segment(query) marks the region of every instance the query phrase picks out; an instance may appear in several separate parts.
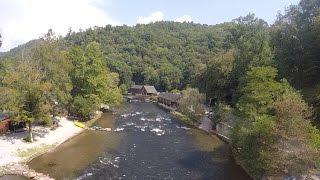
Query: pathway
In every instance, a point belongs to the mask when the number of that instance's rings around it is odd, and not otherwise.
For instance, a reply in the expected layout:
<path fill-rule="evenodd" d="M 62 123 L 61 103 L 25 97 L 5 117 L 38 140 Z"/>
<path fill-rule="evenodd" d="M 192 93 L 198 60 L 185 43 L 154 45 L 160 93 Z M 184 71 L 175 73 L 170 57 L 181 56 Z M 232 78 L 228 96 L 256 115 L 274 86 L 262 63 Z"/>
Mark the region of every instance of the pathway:
<path fill-rule="evenodd" d="M 201 121 L 200 126 L 199 124 L 199 129 L 201 129 L 205 131 L 211 133 L 209 132 L 213 132 L 212 129 L 213 124 L 211 120 L 209 119 L 207 115 L 206 115 L 202 117 L 200 121 Z"/>

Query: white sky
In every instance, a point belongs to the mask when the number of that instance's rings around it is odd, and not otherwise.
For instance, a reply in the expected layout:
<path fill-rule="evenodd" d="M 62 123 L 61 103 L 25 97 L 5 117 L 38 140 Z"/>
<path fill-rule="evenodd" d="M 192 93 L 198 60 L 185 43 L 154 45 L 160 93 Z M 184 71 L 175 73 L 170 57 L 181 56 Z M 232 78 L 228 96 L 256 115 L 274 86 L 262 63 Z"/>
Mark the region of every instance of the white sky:
<path fill-rule="evenodd" d="M 47 32 L 50 27 L 56 33 L 64 36 L 70 27 L 74 30 L 78 30 L 80 28 L 84 29 L 95 26 L 103 26 L 108 24 L 115 25 L 121 25 L 121 23 L 109 17 L 107 13 L 95 5 L 97 3 L 107 3 L 97 0 L 21 0 L 0 0 L 0 29 L 3 39 L 3 44 L 0 51 L 6 51 L 20 44 L 41 36 Z"/>
<path fill-rule="evenodd" d="M 84 30 L 90 27 L 97 26 L 104 26 L 108 24 L 115 25 L 123 25 L 121 24 L 133 25 L 137 23 L 144 24 L 157 21 L 170 20 L 180 22 L 189 22 L 193 21 L 203 23 L 214 24 L 229 21 L 242 15 L 245 15 L 250 12 L 256 13 L 259 17 L 265 19 L 269 22 L 275 19 L 277 10 L 282 10 L 287 6 L 294 3 L 296 4 L 299 0 L 270 0 L 266 1 L 258 0 L 171 0 L 0 0 L 0 33 L 2 33 L 3 43 L 0 51 L 7 51 L 21 44 L 42 36 L 51 28 L 58 35 L 65 35 L 70 27 L 75 31 L 79 30 L 80 28 Z"/>

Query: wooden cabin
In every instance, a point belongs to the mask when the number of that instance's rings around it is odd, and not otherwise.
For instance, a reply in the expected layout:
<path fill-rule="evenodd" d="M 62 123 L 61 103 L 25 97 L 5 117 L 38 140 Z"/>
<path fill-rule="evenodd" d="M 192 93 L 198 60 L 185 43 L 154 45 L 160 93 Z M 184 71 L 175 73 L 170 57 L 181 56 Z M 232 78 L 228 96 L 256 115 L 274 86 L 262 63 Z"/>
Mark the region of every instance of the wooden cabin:
<path fill-rule="evenodd" d="M 158 96 L 158 103 L 163 104 L 170 107 L 175 109 L 179 106 L 179 102 L 178 102 L 182 97 L 182 95 L 181 94 L 173 93 L 163 92 L 165 93 L 160 93 Z"/>
<path fill-rule="evenodd" d="M 142 93 L 143 95 L 156 96 L 158 93 L 154 86 L 150 86 L 144 85 L 142 88 Z"/>
<path fill-rule="evenodd" d="M 128 91 L 128 93 L 131 93 L 133 95 L 143 95 L 156 96 L 158 93 L 154 86 L 142 85 L 133 85 Z"/>
<path fill-rule="evenodd" d="M 143 85 L 133 85 L 128 91 L 128 93 L 131 93 L 133 95 L 142 95 L 143 87 Z"/>

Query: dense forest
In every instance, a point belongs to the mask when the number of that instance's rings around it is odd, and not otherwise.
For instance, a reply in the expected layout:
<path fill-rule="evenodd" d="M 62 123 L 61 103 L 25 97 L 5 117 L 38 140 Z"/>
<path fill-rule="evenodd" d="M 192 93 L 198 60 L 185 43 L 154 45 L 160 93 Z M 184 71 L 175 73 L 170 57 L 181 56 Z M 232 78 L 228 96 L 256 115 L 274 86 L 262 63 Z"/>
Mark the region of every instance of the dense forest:
<path fill-rule="evenodd" d="M 317 168 L 320 163 L 319 155 L 320 143 L 319 131 L 312 125 L 319 125 L 320 85 L 318 80 L 320 76 L 320 0 L 302 0 L 299 4 L 288 7 L 283 14 L 279 14 L 275 23 L 271 25 L 251 14 L 228 22 L 216 25 L 207 25 L 192 23 L 158 22 L 145 25 L 96 27 L 76 32 L 70 30 L 65 37 L 55 37 L 51 29 L 43 38 L 29 42 L 1 55 L 0 68 L 0 81 L 3 109 L 16 113 L 18 118 L 29 118 L 31 123 L 36 117 L 45 117 L 48 111 L 62 111 L 66 109 L 70 112 L 87 116 L 101 103 L 111 104 L 120 102 L 121 96 L 132 84 L 145 84 L 154 85 L 160 91 L 179 91 L 190 87 L 197 88 L 206 95 L 206 99 L 217 99 L 215 108 L 217 122 L 225 116 L 232 117 L 235 124 L 232 140 L 233 151 L 237 160 L 253 176 L 258 178 L 280 174 L 302 174 Z M 28 99 L 25 105 L 16 105 L 23 102 L 21 98 Z M 38 103 L 35 107 L 29 105 L 31 100 Z M 29 111 L 38 112 L 30 115 Z M 47 108 L 38 108 L 43 105 Z M 55 101 L 60 106 L 55 106 Z"/>

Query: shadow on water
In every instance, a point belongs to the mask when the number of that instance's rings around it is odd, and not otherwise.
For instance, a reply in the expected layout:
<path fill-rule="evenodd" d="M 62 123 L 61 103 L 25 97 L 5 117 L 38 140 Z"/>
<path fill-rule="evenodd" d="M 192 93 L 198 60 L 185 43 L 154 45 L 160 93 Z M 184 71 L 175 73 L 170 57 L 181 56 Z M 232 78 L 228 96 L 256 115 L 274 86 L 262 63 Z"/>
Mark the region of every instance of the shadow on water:
<path fill-rule="evenodd" d="M 190 177 L 190 179 L 208 179 L 231 180 L 233 179 L 240 180 L 251 179 L 248 175 L 244 173 L 240 166 L 236 165 L 231 159 L 224 159 L 216 156 L 217 152 L 224 149 L 223 147 L 219 147 L 212 151 L 194 151 L 186 154 L 184 158 L 179 160 L 179 164 L 183 167 L 191 170 L 197 174 L 196 176 Z M 219 154 L 222 152 L 218 152 Z"/>

